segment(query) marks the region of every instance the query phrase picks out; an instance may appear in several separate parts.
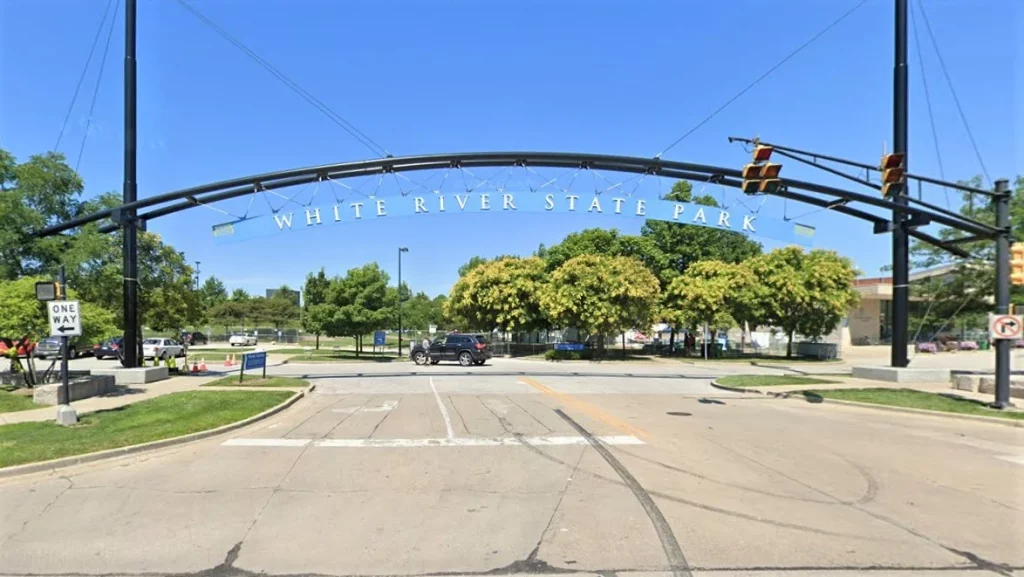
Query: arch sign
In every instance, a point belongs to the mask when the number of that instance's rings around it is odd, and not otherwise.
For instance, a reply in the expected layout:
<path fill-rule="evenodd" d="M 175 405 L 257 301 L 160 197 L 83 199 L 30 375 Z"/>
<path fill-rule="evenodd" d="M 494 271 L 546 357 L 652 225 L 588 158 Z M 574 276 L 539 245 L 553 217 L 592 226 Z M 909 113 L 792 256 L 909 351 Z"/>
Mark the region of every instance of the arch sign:
<path fill-rule="evenodd" d="M 367 198 L 321 206 L 311 206 L 281 209 L 273 214 L 220 224 L 213 227 L 213 234 L 218 244 L 245 240 L 292 231 L 353 224 L 361 222 L 402 217 L 415 218 L 456 213 L 488 213 L 503 212 L 575 214 L 598 217 L 648 219 L 727 230 L 805 246 L 811 245 L 815 228 L 783 220 L 766 218 L 748 211 L 731 210 L 669 200 L 599 194 L 494 192 L 496 193 L 414 195 L 384 198 Z"/>

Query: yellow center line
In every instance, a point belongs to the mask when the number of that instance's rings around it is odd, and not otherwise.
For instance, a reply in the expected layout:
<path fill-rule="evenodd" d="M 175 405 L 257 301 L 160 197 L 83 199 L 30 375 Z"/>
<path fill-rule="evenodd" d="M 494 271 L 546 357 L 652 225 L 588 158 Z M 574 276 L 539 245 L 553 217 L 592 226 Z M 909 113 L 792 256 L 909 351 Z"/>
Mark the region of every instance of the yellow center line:
<path fill-rule="evenodd" d="M 612 415 L 587 402 L 567 394 L 555 390 L 533 379 L 526 377 L 520 377 L 520 381 L 557 400 L 565 406 L 583 413 L 593 419 L 636 437 L 644 439 L 651 438 L 647 432 L 632 425 L 627 422 Z"/>

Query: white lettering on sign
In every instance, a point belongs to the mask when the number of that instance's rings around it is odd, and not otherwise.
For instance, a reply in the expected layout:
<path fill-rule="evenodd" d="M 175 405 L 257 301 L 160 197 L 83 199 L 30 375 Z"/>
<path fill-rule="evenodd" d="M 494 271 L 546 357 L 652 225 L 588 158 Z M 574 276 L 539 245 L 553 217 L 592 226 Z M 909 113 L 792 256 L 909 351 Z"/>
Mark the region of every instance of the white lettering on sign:
<path fill-rule="evenodd" d="M 445 212 L 445 207 L 444 202 L 445 198 L 442 194 L 438 197 L 439 205 L 439 212 Z"/>
<path fill-rule="evenodd" d="M 612 199 L 615 204 L 615 214 L 621 214 L 621 207 L 622 203 L 626 200 L 623 198 L 614 198 Z"/>
<path fill-rule="evenodd" d="M 707 222 L 704 210 L 704 207 L 698 209 L 698 210 L 692 221 L 693 222 L 697 222 L 699 219 L 703 224 Z"/>
<path fill-rule="evenodd" d="M 464 210 L 469 198 L 468 194 L 464 196 L 456 194 L 455 196 L 460 208 L 460 210 Z"/>
<path fill-rule="evenodd" d="M 490 209 L 490 201 L 489 194 L 480 194 L 480 207 L 482 211 Z"/>
<path fill-rule="evenodd" d="M 313 225 L 314 220 L 316 224 L 322 224 L 321 220 L 320 211 L 319 207 L 312 210 L 306 209 L 305 213 L 307 222 L 307 226 Z"/>
<path fill-rule="evenodd" d="M 79 301 L 52 301 L 47 304 L 48 318 L 51 336 L 80 336 L 82 332 L 81 317 L 79 311 Z"/>
<path fill-rule="evenodd" d="M 334 205 L 333 207 L 334 219 L 335 222 L 340 222 L 341 220 L 340 214 L 339 211 L 339 205 Z"/>
<path fill-rule="evenodd" d="M 554 200 L 554 194 L 546 194 L 545 197 L 545 205 L 544 207 L 547 212 L 553 209 L 555 205 Z"/>
<path fill-rule="evenodd" d="M 566 198 L 569 202 L 569 206 L 568 210 L 571 211 L 575 211 L 575 201 L 580 197 L 577 195 L 567 195 Z"/>
<path fill-rule="evenodd" d="M 516 210 L 516 206 L 514 204 L 514 199 L 513 195 L 509 194 L 502 194 L 503 201 L 503 205 L 502 210 Z"/>
<path fill-rule="evenodd" d="M 592 201 L 589 208 L 588 207 L 588 212 L 592 212 L 596 210 L 598 213 L 602 213 L 602 209 L 599 201 L 599 197 L 595 196 Z"/>
<path fill-rule="evenodd" d="M 638 199 L 636 207 L 636 216 L 646 216 L 646 203 L 643 199 Z"/>
<path fill-rule="evenodd" d="M 719 213 L 718 226 L 722 226 L 727 228 L 731 228 L 729 221 L 729 216 L 730 216 L 728 212 L 723 211 Z"/>
<path fill-rule="evenodd" d="M 363 205 L 363 203 L 351 203 L 350 205 L 354 210 L 356 220 L 357 219 L 361 219 L 361 208 Z"/>
<path fill-rule="evenodd" d="M 684 212 L 685 206 L 681 204 L 675 204 L 673 211 L 673 220 L 678 220 L 679 216 Z"/>
<path fill-rule="evenodd" d="M 428 210 L 425 206 L 425 199 L 422 197 L 414 197 L 414 212 L 419 213 L 423 212 L 424 213 L 428 212 Z"/>
<path fill-rule="evenodd" d="M 291 229 L 293 218 L 293 213 L 289 213 L 288 215 L 276 215 L 272 216 L 279 227 L 279 230 L 283 230 L 285 225 L 290 229 Z"/>
<path fill-rule="evenodd" d="M 753 221 L 758 217 L 749 215 L 744 215 L 743 230 L 746 231 L 748 230 L 752 232 L 756 232 L 756 231 L 753 225 Z"/>
<path fill-rule="evenodd" d="M 377 216 L 386 216 L 386 209 L 384 200 L 376 200 L 376 204 Z"/>

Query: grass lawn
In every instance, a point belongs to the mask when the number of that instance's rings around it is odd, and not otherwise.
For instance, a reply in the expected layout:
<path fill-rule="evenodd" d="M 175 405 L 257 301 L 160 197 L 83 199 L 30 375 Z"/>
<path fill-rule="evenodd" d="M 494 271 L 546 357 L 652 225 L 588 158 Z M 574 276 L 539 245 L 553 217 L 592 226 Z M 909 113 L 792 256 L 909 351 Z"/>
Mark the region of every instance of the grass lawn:
<path fill-rule="evenodd" d="M 159 440 L 211 429 L 256 415 L 286 400 L 292 393 L 285 391 L 262 392 L 246 391 L 188 391 L 163 396 L 114 409 L 83 415 L 78 425 L 65 427 L 49 422 L 20 423 L 0 426 L 0 467 L 48 460 Z"/>
<path fill-rule="evenodd" d="M 270 376 L 264 379 L 259 375 L 245 374 L 242 383 L 239 383 L 239 379 L 237 375 L 224 377 L 202 385 L 203 387 L 211 386 L 262 387 L 304 387 L 308 385 L 308 382 L 302 379 L 290 377 L 278 377 Z"/>
<path fill-rule="evenodd" d="M 25 395 L 13 393 L 13 388 L 4 387 L 0 389 L 0 413 L 14 412 L 19 411 L 35 409 L 44 407 L 46 405 L 38 405 L 33 402 L 32 395 Z"/>
<path fill-rule="evenodd" d="M 875 388 L 870 389 L 821 390 L 804 391 L 804 396 L 811 402 L 819 401 L 823 398 L 919 409 L 923 409 L 944 412 L 1015 419 L 1024 419 L 1024 412 L 1002 411 L 987 408 L 983 402 L 907 389 L 893 389 Z"/>
<path fill-rule="evenodd" d="M 214 348 L 194 348 L 189 350 L 189 356 L 216 353 L 233 353 L 238 354 L 255 350 L 255 347 L 218 347 Z"/>
<path fill-rule="evenodd" d="M 776 386 L 783 385 L 801 385 L 834 384 L 838 382 L 836 381 L 812 377 L 807 377 L 771 375 L 731 375 L 715 379 L 719 384 L 727 386 L 740 387 Z"/>

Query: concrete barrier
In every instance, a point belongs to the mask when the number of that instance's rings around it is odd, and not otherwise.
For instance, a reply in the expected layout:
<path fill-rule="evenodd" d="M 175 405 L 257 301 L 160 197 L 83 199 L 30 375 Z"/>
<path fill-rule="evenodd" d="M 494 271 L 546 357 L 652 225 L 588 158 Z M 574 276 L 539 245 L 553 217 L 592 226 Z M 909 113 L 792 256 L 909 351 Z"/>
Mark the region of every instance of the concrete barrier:
<path fill-rule="evenodd" d="M 116 389 L 114 376 L 94 375 L 73 380 L 69 380 L 69 389 L 70 401 L 74 401 L 102 395 L 112 392 Z M 51 405 L 59 405 L 62 399 L 61 384 L 50 384 L 34 387 L 33 400 L 36 404 Z"/>
<path fill-rule="evenodd" d="M 852 368 L 852 377 L 857 378 L 897 383 L 950 383 L 951 375 L 950 369 L 932 368 L 899 368 L 879 366 L 861 366 Z"/>
<path fill-rule="evenodd" d="M 163 380 L 169 378 L 169 369 L 165 366 L 152 367 L 124 368 L 121 367 L 111 368 L 94 369 L 90 372 L 94 375 L 101 375 L 110 376 L 114 378 L 117 385 L 128 385 L 143 384 Z"/>

